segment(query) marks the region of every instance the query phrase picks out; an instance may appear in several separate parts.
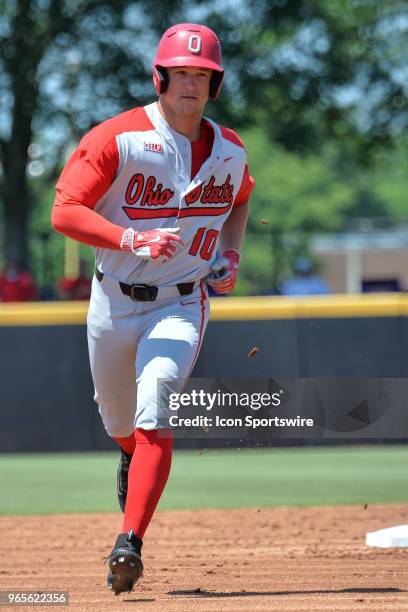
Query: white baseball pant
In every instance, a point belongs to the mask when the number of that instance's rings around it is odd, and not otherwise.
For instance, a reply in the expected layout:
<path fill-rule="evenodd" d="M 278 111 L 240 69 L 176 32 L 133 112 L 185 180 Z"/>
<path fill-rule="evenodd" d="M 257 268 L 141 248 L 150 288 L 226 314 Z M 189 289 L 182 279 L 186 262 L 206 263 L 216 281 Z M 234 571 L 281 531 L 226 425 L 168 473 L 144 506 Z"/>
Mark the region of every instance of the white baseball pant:
<path fill-rule="evenodd" d="M 95 390 L 94 400 L 98 403 L 101 417 L 108 435 L 115 437 L 125 437 L 132 434 L 135 428 L 151 430 L 161 427 L 159 421 L 168 416 L 168 406 L 158 406 L 157 389 L 157 379 L 181 380 L 172 389 L 176 392 L 182 392 L 183 381 L 189 377 L 198 356 L 209 315 L 209 301 L 206 283 L 201 281 L 190 295 L 180 296 L 176 287 L 159 289 L 158 298 L 153 302 L 137 302 L 122 293 L 117 280 L 105 275 L 101 281 L 93 278 L 92 291 L 88 314 L 88 344 L 91 369 Z"/>

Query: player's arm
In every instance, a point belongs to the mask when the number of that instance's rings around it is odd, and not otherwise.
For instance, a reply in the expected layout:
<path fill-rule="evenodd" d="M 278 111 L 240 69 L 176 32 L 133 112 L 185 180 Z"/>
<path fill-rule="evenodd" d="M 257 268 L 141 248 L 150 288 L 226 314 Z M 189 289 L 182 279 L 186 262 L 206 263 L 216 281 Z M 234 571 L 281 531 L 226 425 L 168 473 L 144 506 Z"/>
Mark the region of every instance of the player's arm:
<path fill-rule="evenodd" d="M 177 228 L 165 228 L 142 232 L 136 232 L 131 228 L 126 228 L 112 223 L 95 211 L 84 204 L 57 190 L 57 194 L 52 211 L 52 225 L 55 230 L 71 238 L 91 246 L 116 250 L 129 251 L 140 257 L 155 259 L 161 257 L 164 262 L 170 259 L 184 243 L 180 237 L 176 235 Z"/>
<path fill-rule="evenodd" d="M 223 253 L 228 250 L 234 250 L 239 253 L 241 249 L 245 233 L 249 211 L 249 203 L 246 202 L 234 207 L 228 218 L 222 228 L 219 239 L 219 251 Z"/>
<path fill-rule="evenodd" d="M 52 212 L 52 225 L 55 230 L 71 238 L 91 246 L 119 250 L 121 249 L 121 241 L 125 228 L 114 224 L 104 218 L 99 214 L 81 202 L 59 190 L 57 191 Z"/>
<path fill-rule="evenodd" d="M 207 279 L 207 283 L 219 294 L 226 294 L 233 290 L 236 283 L 240 258 L 240 251 L 245 233 L 249 209 L 248 202 L 244 202 L 233 209 L 223 226 L 219 239 L 219 251 L 223 255 L 215 260 L 212 266 L 212 272 Z"/>
<path fill-rule="evenodd" d="M 166 228 L 144 232 L 136 232 L 131 228 L 126 228 L 112 223 L 94 210 L 99 200 L 107 191 L 115 179 L 118 165 L 118 152 L 115 138 L 110 138 L 107 142 L 91 132 L 83 140 L 66 165 L 56 186 L 56 196 L 52 212 L 52 225 L 55 230 L 71 238 L 95 247 L 129 251 L 141 257 L 154 258 L 161 257 L 165 260 L 169 259 L 184 243 L 173 231 L 166 231 Z"/>
<path fill-rule="evenodd" d="M 218 249 L 222 255 L 212 264 L 212 272 L 207 279 L 207 283 L 212 286 L 216 293 L 223 294 L 231 292 L 235 287 L 238 272 L 238 268 L 240 260 L 240 252 L 245 233 L 249 211 L 249 197 L 255 183 L 249 173 L 248 167 L 246 164 L 242 184 L 234 204 L 234 206 L 229 216 L 223 225 L 219 238 Z"/>

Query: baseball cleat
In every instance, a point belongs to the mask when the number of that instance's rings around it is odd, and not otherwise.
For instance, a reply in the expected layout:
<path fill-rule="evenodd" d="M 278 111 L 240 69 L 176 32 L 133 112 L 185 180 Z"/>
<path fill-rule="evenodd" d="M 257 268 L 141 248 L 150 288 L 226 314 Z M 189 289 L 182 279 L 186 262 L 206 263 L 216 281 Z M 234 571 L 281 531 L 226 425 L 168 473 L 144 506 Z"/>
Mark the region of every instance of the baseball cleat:
<path fill-rule="evenodd" d="M 123 533 L 118 536 L 114 547 L 108 558 L 109 562 L 109 571 L 107 579 L 108 588 L 112 590 L 117 595 L 123 592 L 131 592 L 136 582 L 143 574 L 143 565 L 141 555 L 142 540 L 135 535 L 131 529 L 128 533 Z"/>
<path fill-rule="evenodd" d="M 132 456 L 127 454 L 121 449 L 120 461 L 117 472 L 117 495 L 119 504 L 122 511 L 124 513 L 126 503 L 128 487 L 128 475 L 130 463 Z"/>

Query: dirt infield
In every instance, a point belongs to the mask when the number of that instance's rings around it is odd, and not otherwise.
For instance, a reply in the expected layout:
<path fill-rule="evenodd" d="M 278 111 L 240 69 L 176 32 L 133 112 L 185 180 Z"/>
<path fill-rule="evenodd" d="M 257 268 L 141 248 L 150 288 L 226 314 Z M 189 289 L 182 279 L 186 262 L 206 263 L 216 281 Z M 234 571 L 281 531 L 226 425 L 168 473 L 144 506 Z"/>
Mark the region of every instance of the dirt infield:
<path fill-rule="evenodd" d="M 64 515 L 44 517 L 0 517 L 0 590 L 28 590 L 69 591 L 70 609 L 81 610 L 211 611 L 270 610 L 348 610 L 408 610 L 408 549 L 373 549 L 363 545 L 366 531 L 408 522 L 408 505 L 365 507 L 359 506 L 328 508 L 288 508 L 221 511 L 182 511 L 158 513 L 145 540 L 144 549 L 145 575 L 133 593 L 115 597 L 105 586 L 107 567 L 102 560 L 110 551 L 120 525 L 120 515 Z M 50 610 L 50 606 L 13 607 L 12 610 Z"/>

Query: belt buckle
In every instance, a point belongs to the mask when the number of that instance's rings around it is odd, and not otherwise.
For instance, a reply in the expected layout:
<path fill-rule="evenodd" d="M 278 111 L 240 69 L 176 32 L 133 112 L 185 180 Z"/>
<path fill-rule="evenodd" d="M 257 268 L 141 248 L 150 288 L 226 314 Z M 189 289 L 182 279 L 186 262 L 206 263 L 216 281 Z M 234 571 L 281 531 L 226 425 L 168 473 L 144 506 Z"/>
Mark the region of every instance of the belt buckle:
<path fill-rule="evenodd" d="M 130 286 L 130 298 L 134 301 L 155 301 L 157 296 L 158 290 L 157 286 L 150 286 L 143 284 L 134 284 Z"/>

